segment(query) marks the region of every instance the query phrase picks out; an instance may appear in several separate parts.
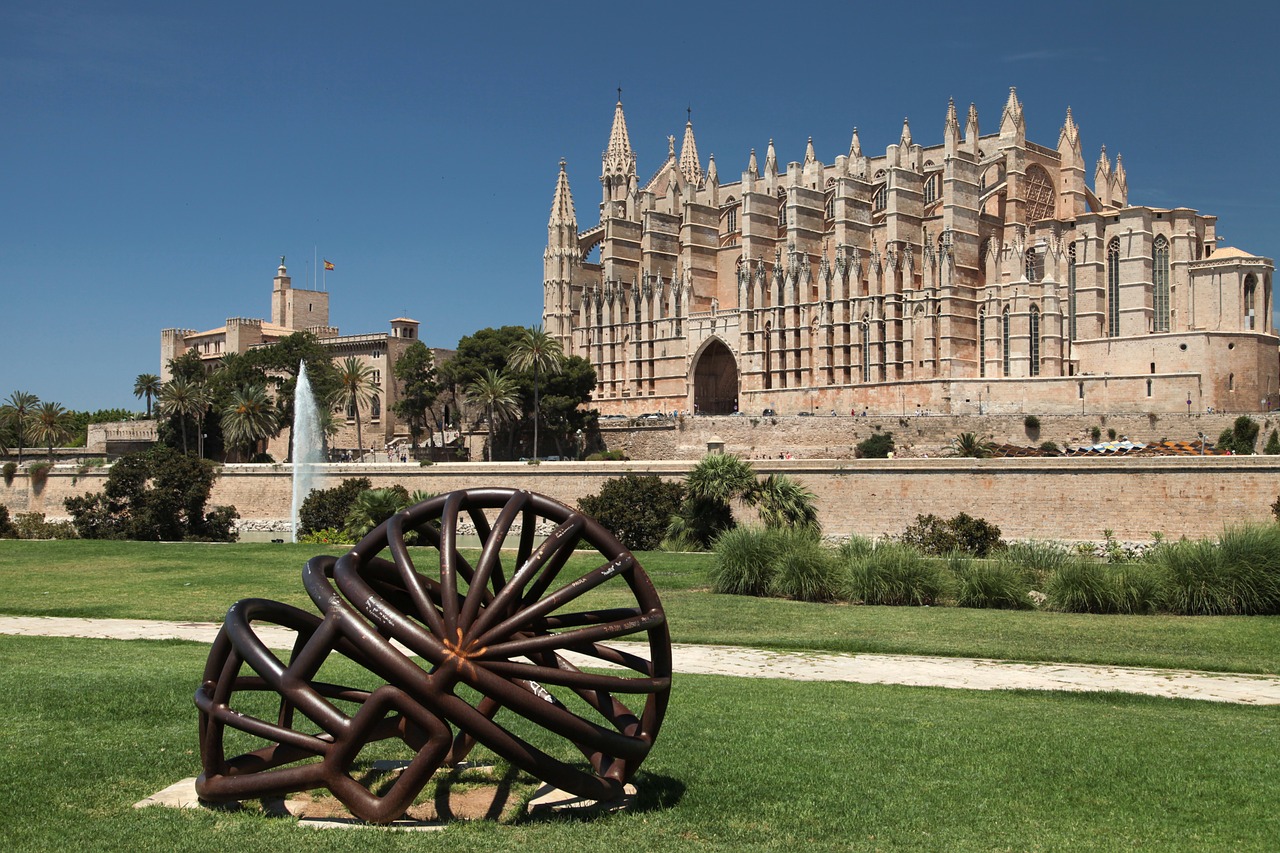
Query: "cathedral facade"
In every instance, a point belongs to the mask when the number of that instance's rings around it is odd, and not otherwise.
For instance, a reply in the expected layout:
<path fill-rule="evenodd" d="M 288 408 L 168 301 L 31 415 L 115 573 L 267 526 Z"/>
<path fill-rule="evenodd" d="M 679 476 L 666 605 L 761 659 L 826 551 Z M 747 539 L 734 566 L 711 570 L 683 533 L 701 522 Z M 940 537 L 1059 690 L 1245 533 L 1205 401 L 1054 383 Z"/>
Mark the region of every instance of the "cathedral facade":
<path fill-rule="evenodd" d="M 556 183 L 544 259 L 544 325 L 568 353 L 586 357 L 598 372 L 593 404 L 604 414 L 678 410 L 708 414 L 848 412 L 897 413 L 1258 411 L 1280 403 L 1280 346 L 1271 319 L 1273 260 L 1219 244 L 1215 218 L 1190 209 L 1131 205 L 1123 159 L 1100 152 L 1089 184 L 1080 133 L 1069 108 L 1054 148 L 1028 141 L 1020 100 L 1012 89 L 995 132 L 983 136 L 972 104 L 963 122 L 953 103 L 948 106 L 940 145 L 916 145 L 908 123 L 881 157 L 864 153 L 856 127 L 848 151 L 827 165 L 817 159 L 811 139 L 801 161 L 780 165 L 771 139 L 761 166 L 753 149 L 739 181 L 721 183 L 714 156 L 703 166 L 689 121 L 678 153 L 672 136 L 666 160 L 642 186 L 620 100 L 602 159 L 599 221 L 580 230 L 564 161 Z"/>

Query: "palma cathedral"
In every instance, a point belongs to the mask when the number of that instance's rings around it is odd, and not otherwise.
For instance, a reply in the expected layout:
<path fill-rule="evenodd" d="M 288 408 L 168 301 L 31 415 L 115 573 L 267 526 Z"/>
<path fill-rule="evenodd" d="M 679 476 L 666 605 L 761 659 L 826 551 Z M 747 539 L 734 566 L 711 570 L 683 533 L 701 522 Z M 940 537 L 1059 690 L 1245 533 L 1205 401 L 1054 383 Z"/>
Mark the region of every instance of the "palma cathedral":
<path fill-rule="evenodd" d="M 664 162 L 641 184 L 620 98 L 601 159 L 599 221 L 579 224 L 565 161 L 559 165 L 544 257 L 544 326 L 569 354 L 583 355 L 598 373 L 593 403 L 602 413 L 629 414 L 676 410 L 707 414 L 833 412 L 895 413 L 1256 411 L 1277 406 L 1280 344 L 1272 324 L 1272 259 L 1220 244 L 1215 217 L 1195 210 L 1132 205 L 1124 162 L 1102 147 L 1089 175 L 1082 134 L 1069 107 L 1053 147 L 1029 141 L 1017 91 L 1011 90 L 994 133 L 982 134 L 973 104 L 962 118 L 953 101 L 946 108 L 940 144 L 918 145 L 908 122 L 881 156 L 865 150 L 855 127 L 847 152 L 824 164 L 810 139 L 801 160 L 781 164 L 771 139 L 761 161 L 752 148 L 738 180 L 722 182 L 714 155 L 702 161 L 689 120 L 678 152 L 672 135 Z"/>

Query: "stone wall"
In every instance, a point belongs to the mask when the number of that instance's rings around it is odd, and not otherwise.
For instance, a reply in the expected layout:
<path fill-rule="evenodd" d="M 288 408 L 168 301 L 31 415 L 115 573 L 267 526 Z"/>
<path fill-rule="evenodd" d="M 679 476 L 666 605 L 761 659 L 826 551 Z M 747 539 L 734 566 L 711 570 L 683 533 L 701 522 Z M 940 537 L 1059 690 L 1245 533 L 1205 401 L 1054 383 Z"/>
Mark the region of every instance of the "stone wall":
<path fill-rule="evenodd" d="M 962 511 L 998 524 L 1006 537 L 1098 541 L 1108 529 L 1119 539 L 1141 541 L 1158 531 L 1171 538 L 1212 536 L 1233 523 L 1271 521 L 1270 505 L 1280 491 L 1280 457 L 1177 457 L 1134 459 L 1017 459 L 769 460 L 755 463 L 759 473 L 781 472 L 797 477 L 816 494 L 823 529 L 831 535 L 900 533 L 919 513 L 948 517 Z M 469 486 L 514 486 L 543 492 L 570 504 L 598 490 L 604 481 L 630 472 L 680 480 L 690 465 L 684 461 L 613 463 L 560 462 L 534 466 L 512 463 L 448 463 L 425 467 L 397 464 L 325 466 L 325 486 L 338 484 L 344 477 L 367 476 L 376 487 L 399 483 L 409 490 L 440 492 Z M 288 465 L 234 465 L 223 468 L 211 503 L 235 505 L 244 519 L 279 521 L 289 517 L 291 485 Z M 0 501 L 13 512 L 42 511 L 53 517 L 65 516 L 63 498 L 101 489 L 106 475 L 99 470 L 82 473 L 72 466 L 54 468 L 41 494 L 32 494 L 25 476 L 18 476 L 10 487 L 0 482 Z"/>
<path fill-rule="evenodd" d="M 812 417 L 787 416 L 693 417 L 655 421 L 601 421 L 601 435 L 608 449 L 621 451 L 633 459 L 696 459 L 703 455 L 711 438 L 724 439 L 725 450 L 752 459 L 775 459 L 790 452 L 795 459 L 853 459 L 855 445 L 879 431 L 893 433 L 898 457 L 945 456 L 952 438 L 969 431 L 994 442 L 1033 447 L 1050 440 L 1060 446 L 1091 444 L 1091 428 L 1098 427 L 1104 442 L 1110 429 L 1132 441 L 1195 440 L 1202 431 L 1213 443 L 1224 429 L 1229 429 L 1238 415 L 1220 413 L 1039 415 L 1039 430 L 1027 430 L 1024 415 L 948 415 L 886 414 L 850 417 L 846 411 L 833 418 L 828 410 Z M 1280 415 L 1252 416 L 1261 425 L 1257 449 L 1261 451 L 1271 430 L 1280 428 Z"/>

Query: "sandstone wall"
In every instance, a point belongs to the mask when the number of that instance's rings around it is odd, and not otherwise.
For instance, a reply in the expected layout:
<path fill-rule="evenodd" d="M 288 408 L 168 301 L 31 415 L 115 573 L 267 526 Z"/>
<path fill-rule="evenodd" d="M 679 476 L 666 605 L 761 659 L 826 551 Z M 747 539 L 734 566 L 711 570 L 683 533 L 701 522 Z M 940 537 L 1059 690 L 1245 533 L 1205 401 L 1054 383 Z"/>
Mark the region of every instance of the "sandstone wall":
<path fill-rule="evenodd" d="M 998 524 L 1006 537 L 1099 540 L 1108 528 L 1120 539 L 1145 540 L 1156 530 L 1172 538 L 1212 536 L 1231 523 L 1272 520 L 1270 506 L 1280 492 L 1280 456 L 1124 459 L 1058 459 L 992 460 L 936 459 L 759 461 L 755 466 L 760 473 L 780 472 L 796 476 L 816 495 L 821 521 L 828 534 L 898 534 L 917 514 L 930 513 L 948 517 L 962 511 Z M 376 487 L 398 483 L 410 490 L 437 492 L 471 486 L 513 486 L 540 491 L 571 504 L 584 495 L 597 492 L 604 481 L 630 472 L 680 480 L 690 463 L 681 461 L 614 463 L 560 462 L 533 466 L 511 463 L 444 463 L 424 468 L 416 465 L 327 465 L 324 485 L 334 485 L 346 477 L 367 476 Z M 232 465 L 222 469 L 211 503 L 235 505 L 244 519 L 283 520 L 289 516 L 291 487 L 288 465 Z M 33 494 L 25 476 L 18 476 L 10 487 L 0 482 L 0 501 L 14 512 L 41 511 L 52 517 L 64 517 L 63 498 L 101 489 L 106 475 L 100 471 L 82 474 L 71 466 L 54 469 L 41 494 Z"/>

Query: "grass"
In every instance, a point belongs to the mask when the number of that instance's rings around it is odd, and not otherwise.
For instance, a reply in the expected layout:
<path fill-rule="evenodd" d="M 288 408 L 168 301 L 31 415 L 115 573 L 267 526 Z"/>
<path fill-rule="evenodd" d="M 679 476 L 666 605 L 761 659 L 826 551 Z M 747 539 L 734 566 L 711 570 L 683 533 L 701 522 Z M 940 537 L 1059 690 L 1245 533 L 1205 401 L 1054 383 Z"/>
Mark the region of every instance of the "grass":
<path fill-rule="evenodd" d="M 712 555 L 647 552 L 639 556 L 662 596 L 676 642 L 723 644 L 777 649 L 936 655 L 1163 667 L 1255 673 L 1280 673 L 1280 617 L 1109 616 L 1031 611 L 992 611 L 963 608 L 909 608 L 823 604 L 711 594 L 706 588 Z M 322 550 L 313 545 L 234 544 L 228 545 L 63 541 L 39 542 L 0 540 L 0 614 L 220 621 L 231 602 L 255 595 L 314 609 L 301 588 L 300 571 L 306 559 Z M 597 602 L 605 606 L 623 603 L 602 592 Z"/>
<path fill-rule="evenodd" d="M 638 849 L 655 851 L 897 849 L 948 850 L 1270 849 L 1280 830 L 1280 766 L 1273 755 L 1280 728 L 1276 709 L 1103 694 L 995 692 L 689 676 L 678 677 L 667 723 L 640 776 L 641 804 L 636 812 L 590 820 L 523 821 L 507 826 L 484 822 L 455 825 L 439 833 L 405 834 L 374 830 L 319 832 L 260 815 L 130 808 L 133 802 L 198 769 L 193 692 L 207 650 L 197 644 L 0 637 L 0 743 L 1 847 L 7 851 L 80 850 L 155 850 L 430 851 Z"/>

